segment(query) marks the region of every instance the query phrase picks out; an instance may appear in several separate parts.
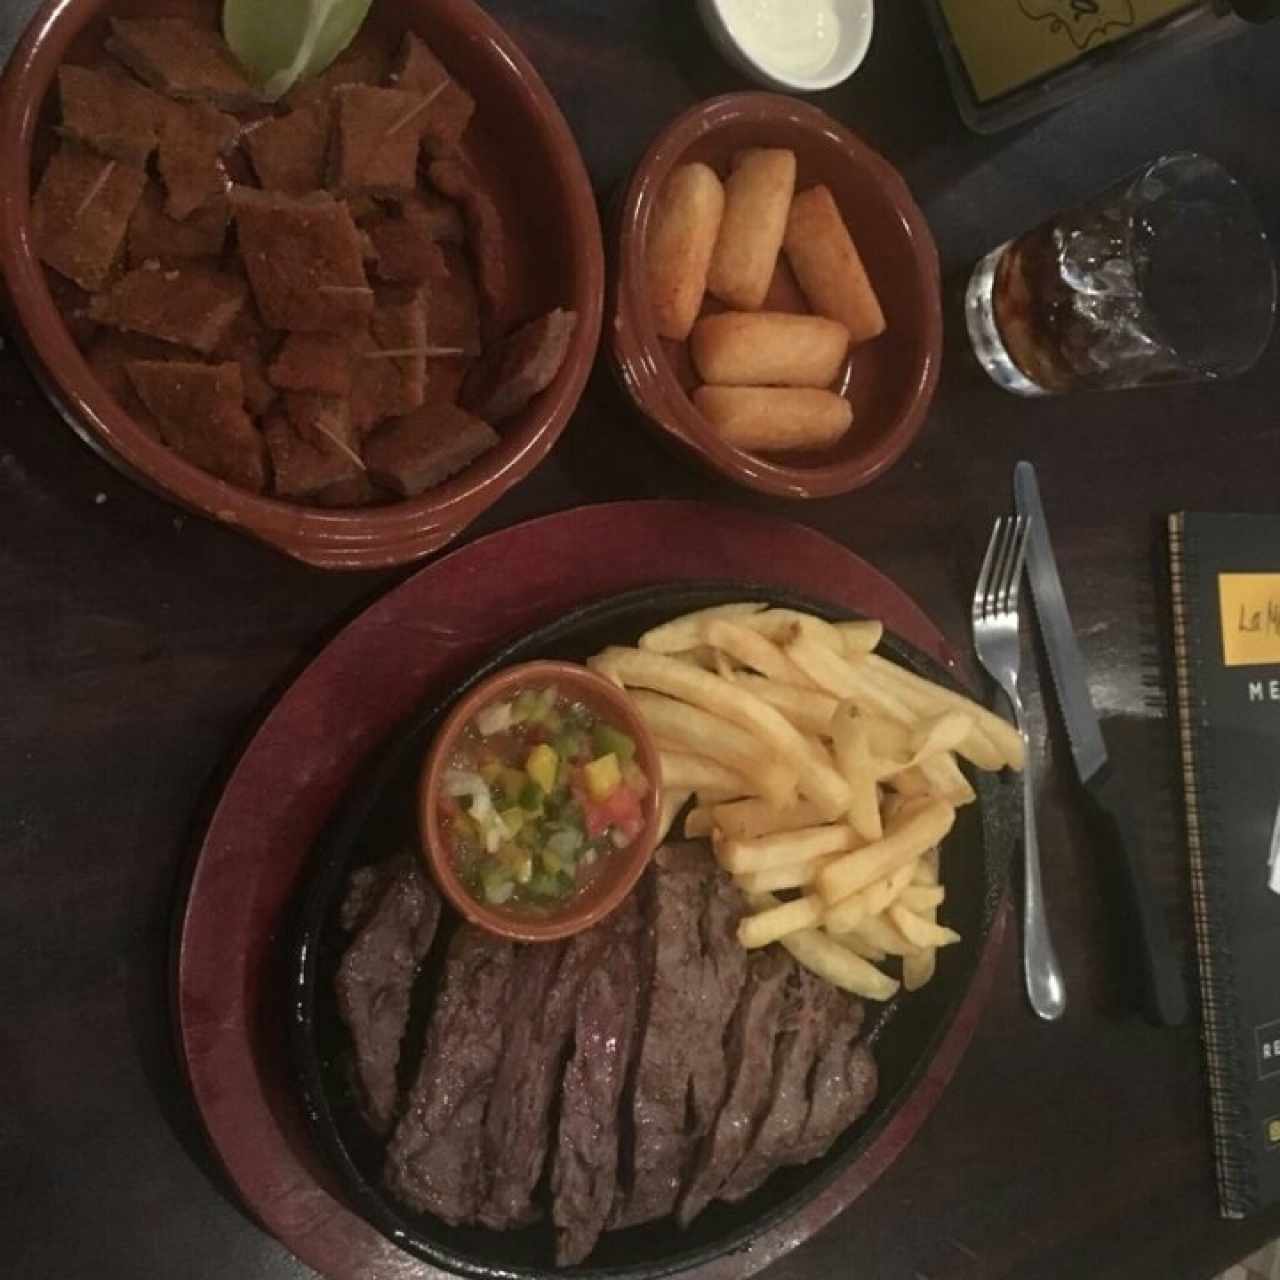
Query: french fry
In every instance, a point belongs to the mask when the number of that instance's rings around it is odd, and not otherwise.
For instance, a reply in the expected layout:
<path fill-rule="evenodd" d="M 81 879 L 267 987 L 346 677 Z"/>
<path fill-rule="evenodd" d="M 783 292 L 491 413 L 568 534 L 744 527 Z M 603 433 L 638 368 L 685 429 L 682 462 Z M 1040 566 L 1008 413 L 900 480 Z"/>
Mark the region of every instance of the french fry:
<path fill-rule="evenodd" d="M 738 619 L 764 611 L 767 607 L 764 603 L 748 602 L 737 602 L 695 611 L 654 628 L 639 637 L 638 647 L 657 653 L 672 654 L 698 648 L 701 644 L 701 629 L 706 620 L 718 618 Z"/>
<path fill-rule="evenodd" d="M 817 895 L 810 894 L 745 917 L 739 922 L 737 935 L 740 945 L 749 950 L 769 945 L 801 930 L 814 928 L 820 921 L 823 913 L 823 903 Z"/>
<path fill-rule="evenodd" d="M 795 791 L 797 773 L 771 757 L 767 747 L 739 726 L 703 710 L 662 695 L 642 690 L 630 692 L 631 702 L 664 750 L 678 750 L 719 761 L 743 775 L 760 794 L 781 805 L 792 801 Z"/>
<path fill-rule="evenodd" d="M 709 807 L 700 805 L 691 809 L 686 816 L 683 831 L 686 839 L 708 838 L 712 835 L 715 828 L 713 812 Z"/>
<path fill-rule="evenodd" d="M 871 758 L 865 725 L 857 718 L 841 710 L 833 720 L 833 744 L 837 762 L 849 789 L 849 821 L 864 841 L 878 841 L 883 835 L 875 765 Z"/>
<path fill-rule="evenodd" d="M 967 738 L 973 727 L 973 718 L 965 713 L 954 711 L 944 713 L 935 719 L 918 724 L 910 736 L 911 763 L 916 764 L 934 755 L 955 751 Z"/>
<path fill-rule="evenodd" d="M 768 870 L 850 850 L 859 843 L 856 833 L 847 825 L 838 824 L 777 833 L 748 840 L 722 837 L 712 845 L 719 863 L 726 871 L 736 875 Z"/>
<path fill-rule="evenodd" d="M 781 938 L 781 943 L 801 965 L 832 985 L 872 1000 L 888 1001 L 900 990 L 900 983 L 886 975 L 849 948 L 840 945 L 817 929 L 804 929 Z M 779 904 L 771 894 L 749 896 L 748 901 L 754 910 L 762 911 Z"/>
<path fill-rule="evenodd" d="M 680 811 L 689 800 L 691 792 L 685 789 L 671 788 L 664 787 L 661 794 L 658 843 L 665 840 L 673 825 Z"/>
<path fill-rule="evenodd" d="M 830 935 L 833 942 L 852 951 L 863 958 L 873 962 L 883 962 L 887 957 L 887 952 L 869 942 L 857 933 L 848 933 L 839 935 Z"/>
<path fill-rule="evenodd" d="M 723 619 L 711 619 L 703 624 L 703 632 L 707 644 L 725 653 L 740 665 L 782 684 L 804 688 L 812 686 L 808 678 L 780 648 L 765 636 L 751 629 Z"/>
<path fill-rule="evenodd" d="M 844 652 L 848 655 L 873 652 L 879 646 L 883 638 L 884 628 L 881 622 L 873 620 L 843 622 L 833 624 L 842 637 Z"/>
<path fill-rule="evenodd" d="M 683 788 L 701 793 L 711 788 L 732 796 L 750 795 L 753 789 L 751 785 L 741 774 L 714 759 L 686 752 L 660 751 L 661 772 L 664 787 Z"/>
<path fill-rule="evenodd" d="M 831 861 L 831 857 L 819 857 L 806 862 L 782 866 L 771 870 L 744 874 L 736 879 L 745 893 L 761 893 L 792 889 L 806 888 L 814 882 L 822 867 Z"/>
<path fill-rule="evenodd" d="M 976 794 L 949 751 L 920 760 L 917 767 L 933 793 L 957 808 L 973 803 L 976 799 Z"/>
<path fill-rule="evenodd" d="M 933 801 L 916 811 L 903 811 L 883 839 L 837 860 L 823 869 L 816 883 L 823 898 L 832 905 L 890 874 L 902 865 L 911 863 L 927 849 L 937 844 L 950 831 L 955 819 L 955 810 L 943 801 Z M 828 848 L 821 852 L 835 852 Z"/>
<path fill-rule="evenodd" d="M 777 755 L 798 772 L 799 791 L 832 818 L 843 812 L 848 802 L 848 786 L 830 763 L 815 753 L 798 730 L 776 709 L 736 683 L 656 653 L 613 647 L 589 661 L 589 666 L 621 682 L 626 688 L 639 687 L 682 699 L 700 709 L 731 722 L 753 734 L 771 755 Z"/>
<path fill-rule="evenodd" d="M 925 697 L 936 707 L 953 707 L 972 715 L 978 728 L 995 747 L 1008 765 L 1016 770 L 1022 769 L 1025 757 L 1025 745 L 1015 727 L 965 696 L 943 688 L 875 654 L 868 654 L 857 661 L 888 684 L 895 687 L 900 697 L 916 696 L 918 709 Z M 974 760 L 979 767 L 990 769 L 994 767 Z"/>
<path fill-rule="evenodd" d="M 913 877 L 913 883 L 931 885 L 940 884 L 940 852 L 938 846 L 925 851 L 917 863 Z"/>
<path fill-rule="evenodd" d="M 801 634 L 837 654 L 844 653 L 844 639 L 836 625 L 801 611 L 783 608 L 776 608 L 737 619 L 738 623 L 760 632 L 781 645 Z"/>
<path fill-rule="evenodd" d="M 751 839 L 785 831 L 794 831 L 822 824 L 822 816 L 812 803 L 803 800 L 784 807 L 774 806 L 766 800 L 754 798 L 733 801 L 714 807 L 714 822 L 728 838 Z"/>
<path fill-rule="evenodd" d="M 774 682 L 765 677 L 746 672 L 738 672 L 735 677 L 736 681 L 781 712 L 795 727 L 805 733 L 830 736 L 832 719 L 839 704 L 837 699 L 812 687 L 806 680 L 808 688 Z"/>
<path fill-rule="evenodd" d="M 898 928 L 885 916 L 867 917 L 850 933 L 870 945 L 876 947 L 890 955 L 910 956 L 918 953 L 919 949 L 904 937 Z"/>
<path fill-rule="evenodd" d="M 842 934 L 854 930 L 865 918 L 881 916 L 886 910 L 910 885 L 914 864 L 901 866 L 897 871 L 830 907 L 823 919 L 823 925 L 829 933 Z"/>
<path fill-rule="evenodd" d="M 891 691 L 881 687 L 854 663 L 816 643 L 807 636 L 799 635 L 785 645 L 785 651 L 819 688 L 840 698 L 852 701 L 858 709 L 881 716 L 908 727 L 913 727 L 919 717 Z"/>
<path fill-rule="evenodd" d="M 911 955 L 905 956 L 902 961 L 903 987 L 909 992 L 918 991 L 932 979 L 936 970 L 936 949 L 928 948 Z"/>
<path fill-rule="evenodd" d="M 960 935 L 946 927 L 935 924 L 917 915 L 901 904 L 895 904 L 889 908 L 888 915 L 891 922 L 908 941 L 918 948 L 935 948 L 953 944 L 961 940 Z"/>
<path fill-rule="evenodd" d="M 919 768 L 912 766 L 891 775 L 885 779 L 886 785 L 904 797 L 911 798 L 930 796 L 931 792 L 931 785 Z"/>
<path fill-rule="evenodd" d="M 714 649 L 708 645 L 700 645 L 673 653 L 670 656 L 677 660 L 682 661 L 706 670 L 716 670 L 717 656 Z"/>
<path fill-rule="evenodd" d="M 927 912 L 940 906 L 945 899 L 946 891 L 942 885 L 922 885 L 913 883 L 903 889 L 897 899 L 905 908 L 927 919 Z"/>

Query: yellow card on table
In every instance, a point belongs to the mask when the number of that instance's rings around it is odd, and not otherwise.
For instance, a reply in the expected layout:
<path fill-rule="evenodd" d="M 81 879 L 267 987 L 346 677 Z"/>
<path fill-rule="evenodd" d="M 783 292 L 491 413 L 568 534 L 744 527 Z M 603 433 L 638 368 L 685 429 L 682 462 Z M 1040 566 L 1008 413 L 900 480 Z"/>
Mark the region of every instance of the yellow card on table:
<path fill-rule="evenodd" d="M 1076 61 L 1098 47 L 1123 38 L 1189 7 L 1194 0 L 940 0 L 942 10 L 979 101 L 988 101 Z"/>
<path fill-rule="evenodd" d="M 1218 578 L 1224 657 L 1226 667 L 1280 664 L 1280 573 L 1222 573 Z"/>

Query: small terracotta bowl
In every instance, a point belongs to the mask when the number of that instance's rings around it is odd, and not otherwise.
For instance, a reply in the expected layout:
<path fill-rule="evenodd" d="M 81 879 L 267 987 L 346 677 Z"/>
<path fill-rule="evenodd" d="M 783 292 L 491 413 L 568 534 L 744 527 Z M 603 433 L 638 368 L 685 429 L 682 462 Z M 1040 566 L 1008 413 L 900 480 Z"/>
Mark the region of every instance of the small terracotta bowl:
<path fill-rule="evenodd" d="M 576 934 L 601 921 L 618 907 L 635 886 L 648 864 L 658 842 L 661 801 L 661 763 L 655 742 L 620 688 L 584 667 L 566 662 L 536 661 L 513 666 L 481 682 L 458 702 L 437 734 L 425 759 L 419 785 L 419 824 L 424 858 L 443 895 L 466 920 L 495 934 L 522 942 L 554 941 Z M 552 685 L 636 740 L 636 762 L 653 784 L 643 803 L 643 828 L 627 849 L 613 852 L 590 885 L 555 914 L 532 918 L 516 909 L 488 905 L 472 898 L 449 858 L 439 819 L 439 790 L 459 736 L 478 711 L 525 688 L 544 688 Z"/>
<path fill-rule="evenodd" d="M 921 428 L 938 382 L 943 343 L 939 259 L 929 227 L 900 175 L 881 156 L 829 116 L 810 105 L 779 95 L 747 92 L 710 100 L 681 115 L 652 145 L 633 175 L 618 212 L 617 249 L 611 304 L 613 324 L 609 347 L 616 374 L 641 412 L 654 427 L 705 465 L 752 489 L 786 498 L 820 498 L 851 491 L 873 482 L 901 457 Z M 854 406 L 854 425 L 845 438 L 826 450 L 760 456 L 745 452 L 721 440 L 695 409 L 689 394 L 698 382 L 686 346 L 659 338 L 647 292 L 646 243 L 657 199 L 673 168 L 698 160 L 726 175 L 732 156 L 741 149 L 758 146 L 788 148 L 798 157 L 797 191 L 823 182 L 830 188 L 863 259 L 888 321 L 887 333 L 854 349 L 838 389 Z M 783 257 L 766 308 L 804 310 L 803 300 Z M 710 298 L 703 310 L 723 309 Z"/>
<path fill-rule="evenodd" d="M 0 80 L 0 272 L 35 372 L 76 433 L 126 475 L 192 511 L 226 523 L 314 566 L 339 569 L 369 569 L 410 562 L 444 546 L 538 464 L 556 442 L 581 397 L 598 346 L 604 290 L 603 245 L 592 188 L 576 142 L 548 89 L 521 50 L 473 0 L 376 0 L 370 22 L 391 41 L 410 28 L 426 39 L 477 99 L 477 114 L 463 147 L 488 181 L 508 223 L 516 321 L 564 305 L 580 316 L 564 366 L 551 386 L 521 414 L 498 426 L 502 443 L 459 475 L 416 499 L 361 509 L 323 511 L 238 490 L 190 464 L 150 436 L 97 382 L 57 309 L 32 243 L 30 208 L 36 158 L 47 145 L 58 68 L 64 60 L 89 61 L 100 48 L 107 18 L 196 12 L 215 22 L 221 0 L 47 0 L 35 15 Z"/>

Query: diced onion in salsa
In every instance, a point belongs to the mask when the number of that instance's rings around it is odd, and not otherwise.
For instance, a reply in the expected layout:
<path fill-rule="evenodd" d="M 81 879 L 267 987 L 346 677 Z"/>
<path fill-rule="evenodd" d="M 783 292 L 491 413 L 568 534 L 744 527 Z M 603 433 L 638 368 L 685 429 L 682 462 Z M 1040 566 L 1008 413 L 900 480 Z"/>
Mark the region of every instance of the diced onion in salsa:
<path fill-rule="evenodd" d="M 442 782 L 439 815 L 455 868 L 471 894 L 479 901 L 538 913 L 552 911 L 581 891 L 615 854 L 628 848 L 643 829 L 642 803 L 652 784 L 635 760 L 635 740 L 589 709 L 550 687 L 522 690 L 515 697 L 483 707 L 464 729 Z"/>

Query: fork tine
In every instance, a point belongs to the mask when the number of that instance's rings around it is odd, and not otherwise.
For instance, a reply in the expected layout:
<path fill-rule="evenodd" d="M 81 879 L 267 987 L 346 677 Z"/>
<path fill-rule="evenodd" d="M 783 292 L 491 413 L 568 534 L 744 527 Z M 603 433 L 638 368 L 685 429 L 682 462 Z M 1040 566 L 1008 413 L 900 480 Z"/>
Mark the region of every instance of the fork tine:
<path fill-rule="evenodd" d="M 1011 517 L 1002 519 L 1002 538 L 989 595 L 990 599 L 988 613 L 996 617 L 1005 611 L 1006 586 L 1015 547 L 1017 520 Z"/>
<path fill-rule="evenodd" d="M 1016 614 L 1017 610 L 1025 558 L 1029 539 L 1030 523 L 1027 517 L 1021 516 L 1017 518 L 1016 543 L 1011 572 L 1006 584 L 1005 611 Z"/>
<path fill-rule="evenodd" d="M 972 611 L 975 620 L 982 618 L 987 613 L 988 595 L 997 549 L 1001 539 L 1003 518 L 998 518 L 994 524 L 974 594 Z"/>

